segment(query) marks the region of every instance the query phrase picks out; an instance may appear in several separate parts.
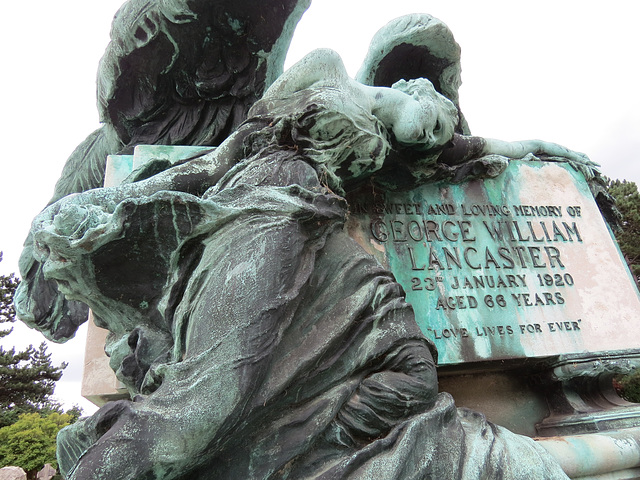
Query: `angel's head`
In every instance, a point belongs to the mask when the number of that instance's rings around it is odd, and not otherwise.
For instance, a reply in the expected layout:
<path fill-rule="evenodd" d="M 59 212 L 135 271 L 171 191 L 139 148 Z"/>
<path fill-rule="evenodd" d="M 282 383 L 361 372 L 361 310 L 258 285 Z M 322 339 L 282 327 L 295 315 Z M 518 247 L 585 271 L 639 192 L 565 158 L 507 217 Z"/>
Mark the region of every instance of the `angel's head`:
<path fill-rule="evenodd" d="M 402 111 L 402 122 L 394 125 L 394 135 L 400 144 L 423 150 L 431 151 L 440 149 L 452 139 L 459 119 L 457 107 L 448 99 L 436 91 L 433 85 L 429 80 L 422 78 L 408 80 L 401 80 L 392 85 L 393 89 L 398 90 L 410 96 L 414 101 L 407 102 Z"/>
<path fill-rule="evenodd" d="M 390 86 L 402 79 L 426 78 L 432 82 L 436 90 L 458 107 L 459 122 L 456 126 L 456 133 L 466 135 L 471 133 L 460 109 L 458 90 L 461 84 L 461 50 L 449 28 L 441 21 L 427 14 L 410 14 L 395 19 L 379 30 L 372 39 L 369 50 L 361 68 L 356 77 L 358 81 L 366 85 L 379 86 Z"/>

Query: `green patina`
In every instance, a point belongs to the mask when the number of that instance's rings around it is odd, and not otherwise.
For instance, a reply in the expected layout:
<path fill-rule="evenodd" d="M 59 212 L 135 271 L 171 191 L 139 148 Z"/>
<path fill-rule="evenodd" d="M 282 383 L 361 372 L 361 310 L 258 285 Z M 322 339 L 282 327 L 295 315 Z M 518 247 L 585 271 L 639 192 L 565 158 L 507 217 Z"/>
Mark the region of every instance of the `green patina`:
<path fill-rule="evenodd" d="M 484 183 L 443 184 L 498 174 L 507 166 L 507 158 L 521 158 L 528 153 L 555 155 L 592 169 L 587 157 L 543 141 L 507 142 L 471 137 L 458 107 L 459 50 L 445 24 L 428 15 L 411 15 L 390 24 L 375 40 L 357 82 L 349 77 L 337 52 L 317 49 L 281 75 L 283 59 L 294 28 L 310 1 L 236 2 L 129 2 L 118 12 L 99 76 L 99 103 L 104 126 L 81 144 L 67 164 L 56 200 L 37 217 L 20 263 L 24 278 L 15 297 L 19 317 L 59 342 L 71 338 L 90 306 L 98 325 L 110 331 L 105 348 L 112 368 L 136 401 L 115 401 L 63 431 L 58 440 L 61 471 L 70 480 L 326 478 L 471 478 L 475 473 L 485 478 L 565 478 L 559 466 L 530 440 L 489 424 L 483 416 L 456 408 L 450 395 L 438 393 L 433 347 L 422 332 L 494 328 L 473 314 L 487 307 L 483 298 L 460 295 L 443 300 L 427 295 L 425 275 L 441 276 L 432 291 L 455 290 L 454 279 L 443 275 L 453 261 L 465 272 L 496 276 L 498 257 L 484 257 L 480 248 L 443 257 L 444 241 L 395 240 L 387 251 L 394 276 L 347 236 L 343 228 L 349 214 L 348 192 L 375 178 L 390 201 L 403 202 L 392 186 L 411 185 L 411 204 L 493 205 L 504 201 L 505 181 L 517 175 L 518 164 L 510 164 L 506 174 Z M 459 245 L 489 245 L 491 233 L 465 227 L 465 217 L 444 208 L 437 235 Z M 501 342 L 476 342 L 463 361 L 528 354 L 515 334 L 498 332 Z M 99 188 L 105 156 L 109 155 L 113 186 Z M 454 349 L 440 348 L 443 364 L 458 361 Z M 403 215 L 439 224 L 429 212 Z M 417 314 L 419 326 L 398 282 L 403 285 Z M 442 242 L 435 258 L 424 248 Z M 506 325 L 514 310 L 495 319 Z M 386 235 L 412 235 L 390 227 Z M 417 277 L 420 290 L 410 288 Z"/>
<path fill-rule="evenodd" d="M 499 177 L 456 184 L 441 182 L 421 186 L 409 192 L 386 194 L 385 205 L 408 205 L 401 214 L 387 213 L 381 217 L 383 231 L 378 234 L 378 243 L 385 247 L 390 268 L 407 293 L 407 299 L 414 307 L 417 321 L 425 335 L 437 343 L 440 365 L 487 360 L 522 358 L 539 355 L 530 337 L 538 336 L 541 342 L 549 328 L 544 322 L 563 322 L 570 318 L 569 294 L 545 288 L 538 275 L 564 275 L 579 266 L 563 264 L 562 249 L 566 243 L 580 247 L 580 222 L 567 215 L 562 206 L 548 209 L 542 201 L 544 217 L 518 217 L 522 187 L 523 169 L 539 170 L 549 166 L 543 162 L 511 162 L 505 172 Z M 591 193 L 582 175 L 567 164 L 564 168 L 585 204 L 593 204 Z M 579 352 L 583 347 L 579 325 L 569 324 L 575 333 L 566 337 L 559 353 Z M 535 220 L 530 231 L 527 221 Z"/>

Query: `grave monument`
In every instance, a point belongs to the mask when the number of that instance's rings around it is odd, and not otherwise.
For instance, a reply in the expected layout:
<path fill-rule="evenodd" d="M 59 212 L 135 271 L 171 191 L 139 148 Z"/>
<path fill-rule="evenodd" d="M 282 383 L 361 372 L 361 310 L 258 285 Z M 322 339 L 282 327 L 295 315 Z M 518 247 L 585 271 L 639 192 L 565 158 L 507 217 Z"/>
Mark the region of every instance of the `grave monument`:
<path fill-rule="evenodd" d="M 356 80 L 349 78 L 337 52 L 316 50 L 282 74 L 282 63 L 295 26 L 310 1 L 214 2 L 206 0 L 128 1 L 115 16 L 111 41 L 99 68 L 98 94 L 103 124 L 69 158 L 50 205 L 34 220 L 21 261 L 22 282 L 15 297 L 19 318 L 57 342 L 69 339 L 91 310 L 95 324 L 108 331 L 105 348 L 111 368 L 130 398 L 108 402 L 95 414 L 61 431 L 58 440 L 59 466 L 66 479 L 157 479 L 448 478 L 562 479 L 636 468 L 638 409 L 613 396 L 601 385 L 612 373 L 635 365 L 637 338 L 632 332 L 640 301 L 593 196 L 602 197 L 599 173 L 586 156 L 542 141 L 506 142 L 472 136 L 459 107 L 460 51 L 446 25 L 429 15 L 412 15 L 395 20 L 378 32 Z M 606 443 L 620 456 L 616 464 L 583 467 L 590 450 Z M 483 414 L 455 406 L 452 396 L 438 389 L 438 378 L 465 405 L 475 407 L 514 432 L 488 421 Z M 535 435 L 565 435 L 560 441 L 533 441 Z M 508 399 L 516 391 L 520 405 Z"/>

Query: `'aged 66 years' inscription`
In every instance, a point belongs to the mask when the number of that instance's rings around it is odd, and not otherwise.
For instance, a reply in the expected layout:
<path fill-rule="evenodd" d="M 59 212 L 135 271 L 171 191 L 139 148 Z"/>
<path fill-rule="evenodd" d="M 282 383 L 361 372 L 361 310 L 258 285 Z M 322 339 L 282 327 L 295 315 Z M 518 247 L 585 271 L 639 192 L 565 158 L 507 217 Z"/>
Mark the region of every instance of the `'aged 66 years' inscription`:
<path fill-rule="evenodd" d="M 391 269 L 404 288 L 423 332 L 437 344 L 441 365 L 485 360 L 530 357 L 638 347 L 634 323 L 640 313 L 640 299 L 624 262 L 582 176 L 565 164 L 534 162 L 512 162 L 505 173 L 494 179 L 472 181 L 464 184 L 440 184 L 423 186 L 411 191 L 353 199 L 349 230 L 352 236 Z"/>

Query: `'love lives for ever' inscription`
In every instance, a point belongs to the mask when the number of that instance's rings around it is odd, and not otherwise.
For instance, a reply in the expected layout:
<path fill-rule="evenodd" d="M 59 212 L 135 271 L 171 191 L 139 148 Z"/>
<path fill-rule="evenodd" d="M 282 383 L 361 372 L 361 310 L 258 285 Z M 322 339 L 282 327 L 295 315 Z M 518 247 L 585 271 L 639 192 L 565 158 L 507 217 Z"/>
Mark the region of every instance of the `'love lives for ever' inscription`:
<path fill-rule="evenodd" d="M 360 192 L 350 199 L 351 215 L 348 227 L 351 236 L 390 268 L 407 293 L 407 300 L 413 305 L 418 323 L 424 332 L 438 347 L 440 365 L 489 360 L 536 357 L 637 348 L 640 343 L 640 299 L 627 268 L 582 176 L 566 164 L 514 161 L 499 178 L 455 184 L 435 184 L 400 193 Z"/>

